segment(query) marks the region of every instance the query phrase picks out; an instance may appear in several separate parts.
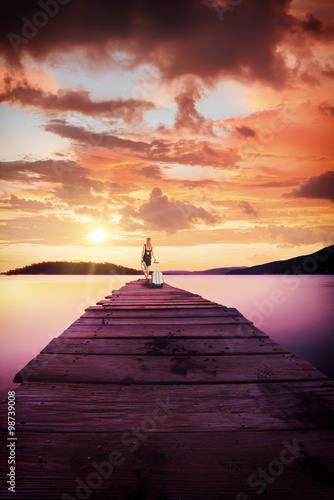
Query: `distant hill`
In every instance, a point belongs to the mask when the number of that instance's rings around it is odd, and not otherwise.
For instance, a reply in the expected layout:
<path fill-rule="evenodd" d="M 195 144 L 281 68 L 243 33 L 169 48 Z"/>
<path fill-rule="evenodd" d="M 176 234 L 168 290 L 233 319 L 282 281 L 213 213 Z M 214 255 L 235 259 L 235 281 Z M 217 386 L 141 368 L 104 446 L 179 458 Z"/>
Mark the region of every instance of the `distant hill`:
<path fill-rule="evenodd" d="M 106 275 L 110 274 L 121 275 L 143 275 L 142 271 L 109 263 L 79 262 L 73 262 L 58 261 L 54 262 L 44 262 L 30 265 L 1 273 L 7 275 L 26 274 L 37 275 L 35 274 L 58 275 L 85 275 L 89 274 L 96 275 Z M 217 275 L 226 274 L 228 271 L 238 269 L 244 269 L 239 267 L 223 267 L 225 268 L 220 268 L 198 271 L 175 270 L 167 271 L 163 271 L 163 275 Z"/>
<path fill-rule="evenodd" d="M 143 273 L 141 271 L 109 263 L 79 262 L 56 262 L 44 262 L 30 265 L 5 272 L 0 274 L 12 275 L 21 274 L 35 275 L 37 274 L 56 275 L 138 275 Z"/>
<path fill-rule="evenodd" d="M 287 260 L 277 261 L 251 267 L 229 271 L 227 274 L 231 275 L 251 275 L 274 274 L 334 274 L 334 245 L 330 245 L 314 253 L 293 258 Z"/>
<path fill-rule="evenodd" d="M 229 271 L 242 269 L 246 269 L 245 265 L 240 267 L 229 267 L 215 268 L 207 270 L 201 271 L 163 271 L 163 274 L 168 275 L 220 275 L 227 274 Z"/>
<path fill-rule="evenodd" d="M 164 275 L 251 275 L 274 274 L 334 274 L 334 245 L 330 245 L 314 253 L 293 258 L 287 260 L 277 261 L 249 267 L 242 266 L 236 267 L 226 267 L 210 269 L 202 271 L 175 271 L 171 270 L 163 271 Z M 109 263 L 79 262 L 41 262 L 43 263 L 34 264 L 1 273 L 8 275 L 22 274 L 72 275 L 143 275 L 142 271 Z"/>

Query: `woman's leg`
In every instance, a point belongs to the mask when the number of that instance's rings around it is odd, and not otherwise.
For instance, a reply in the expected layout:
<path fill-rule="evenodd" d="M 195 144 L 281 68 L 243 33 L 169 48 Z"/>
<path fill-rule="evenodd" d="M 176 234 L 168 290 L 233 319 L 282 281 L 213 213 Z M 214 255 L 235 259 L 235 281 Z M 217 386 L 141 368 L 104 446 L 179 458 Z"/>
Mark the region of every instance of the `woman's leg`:
<path fill-rule="evenodd" d="M 146 267 L 145 272 L 144 270 L 145 282 L 146 284 L 148 280 L 148 274 L 147 267 L 148 269 L 147 263 L 144 259 L 143 262 L 145 263 Z"/>

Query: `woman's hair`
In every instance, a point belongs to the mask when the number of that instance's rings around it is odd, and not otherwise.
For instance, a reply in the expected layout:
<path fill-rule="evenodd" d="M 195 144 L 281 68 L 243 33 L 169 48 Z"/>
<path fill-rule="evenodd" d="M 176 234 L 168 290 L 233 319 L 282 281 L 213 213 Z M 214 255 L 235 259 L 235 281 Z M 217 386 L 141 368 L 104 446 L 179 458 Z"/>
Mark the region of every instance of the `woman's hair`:
<path fill-rule="evenodd" d="M 149 236 L 147 239 L 146 237 L 146 245 L 151 248 L 152 248 L 152 244 L 151 239 Z"/>

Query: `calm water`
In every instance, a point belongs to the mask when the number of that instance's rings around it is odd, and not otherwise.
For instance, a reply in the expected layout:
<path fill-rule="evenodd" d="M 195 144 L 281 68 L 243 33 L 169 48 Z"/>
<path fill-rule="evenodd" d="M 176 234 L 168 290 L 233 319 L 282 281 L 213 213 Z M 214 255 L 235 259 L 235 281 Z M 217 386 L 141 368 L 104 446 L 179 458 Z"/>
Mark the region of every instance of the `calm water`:
<path fill-rule="evenodd" d="M 201 295 L 206 298 L 230 307 L 235 307 L 246 317 L 290 352 L 301 355 L 329 377 L 334 379 L 334 276 L 169 276 L 165 278 L 169 284 Z M 129 281 L 139 279 L 137 276 L 27 276 L 0 276 L 1 353 L 0 358 L 0 399 L 4 398 L 8 389 L 16 386 L 11 381 L 16 373 L 42 349 L 53 338 L 57 336 L 83 313 L 86 307 L 95 303 L 113 290 L 119 288 Z"/>

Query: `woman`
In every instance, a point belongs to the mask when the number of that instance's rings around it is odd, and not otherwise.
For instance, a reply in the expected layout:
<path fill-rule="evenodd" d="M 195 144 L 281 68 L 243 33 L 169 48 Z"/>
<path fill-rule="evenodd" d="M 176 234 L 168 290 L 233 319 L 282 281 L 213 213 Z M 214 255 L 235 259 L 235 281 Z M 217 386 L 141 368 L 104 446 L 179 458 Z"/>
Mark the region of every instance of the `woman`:
<path fill-rule="evenodd" d="M 148 237 L 146 240 L 146 244 L 143 245 L 143 249 L 141 258 L 141 262 L 145 262 L 146 266 L 145 276 L 146 280 L 145 279 L 145 284 L 149 284 L 149 275 L 152 257 L 153 256 L 155 262 L 157 260 L 156 259 L 153 252 L 153 248 L 151 240 L 152 239 Z"/>

